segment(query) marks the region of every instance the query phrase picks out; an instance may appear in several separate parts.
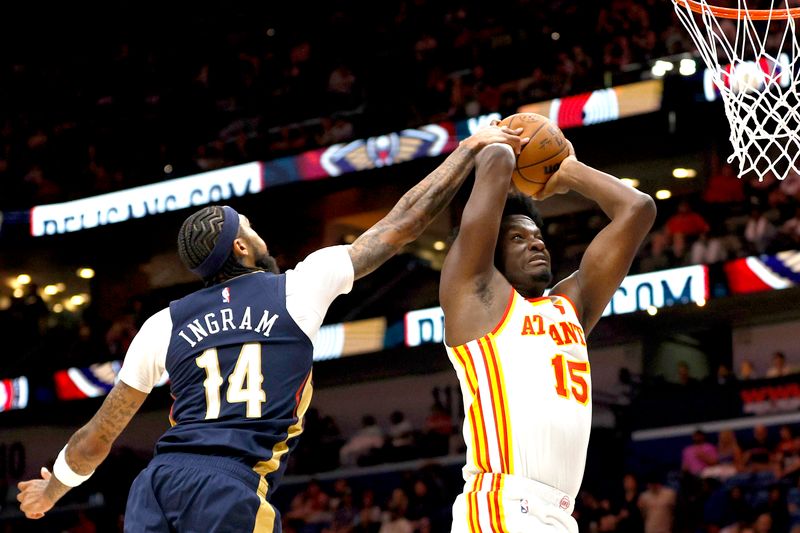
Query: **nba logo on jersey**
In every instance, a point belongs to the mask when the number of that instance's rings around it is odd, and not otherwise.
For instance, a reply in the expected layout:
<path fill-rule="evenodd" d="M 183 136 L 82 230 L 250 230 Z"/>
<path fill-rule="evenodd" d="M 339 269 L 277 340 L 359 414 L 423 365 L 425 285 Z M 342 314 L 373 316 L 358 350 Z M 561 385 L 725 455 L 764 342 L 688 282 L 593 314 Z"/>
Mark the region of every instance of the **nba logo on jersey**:
<path fill-rule="evenodd" d="M 570 504 L 569 498 L 565 495 L 560 501 L 559 505 L 561 509 L 565 510 L 569 508 Z"/>
<path fill-rule="evenodd" d="M 527 499 L 523 499 L 521 500 L 520 501 L 520 512 L 523 514 L 527 514 L 529 510 L 528 505 L 528 501 Z"/>
<path fill-rule="evenodd" d="M 222 291 L 221 293 L 222 295 L 223 303 L 230 303 L 231 301 L 231 295 L 229 287 L 225 287 Z"/>

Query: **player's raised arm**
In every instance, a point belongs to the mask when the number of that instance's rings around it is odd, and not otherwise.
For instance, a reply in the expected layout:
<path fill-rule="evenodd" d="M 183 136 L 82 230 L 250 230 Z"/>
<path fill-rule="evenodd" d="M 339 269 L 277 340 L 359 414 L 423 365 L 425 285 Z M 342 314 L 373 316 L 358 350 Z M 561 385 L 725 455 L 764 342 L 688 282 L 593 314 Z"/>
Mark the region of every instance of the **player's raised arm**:
<path fill-rule="evenodd" d="M 629 270 L 637 251 L 653 225 L 656 214 L 655 204 L 651 197 L 623 183 L 615 177 L 595 169 L 578 161 L 573 155 L 563 161 L 560 169 L 549 181 L 537 198 L 541 199 L 553 194 L 574 190 L 597 203 L 611 221 L 593 240 L 584 254 L 578 271 L 555 286 L 551 293 L 568 295 L 575 304 L 582 324 L 587 334 L 596 325 L 603 311 Z"/>
<path fill-rule="evenodd" d="M 503 210 L 510 184 L 512 171 L 515 164 L 515 155 L 506 145 L 494 144 L 485 148 L 476 158 L 476 176 L 472 191 L 463 212 L 458 234 L 447 256 L 442 273 L 440 296 L 444 300 L 454 291 L 462 290 L 466 283 L 479 283 L 494 272 L 494 256 Z"/>
<path fill-rule="evenodd" d="M 64 494 L 90 477 L 99 464 L 106 458 L 114 442 L 146 399 L 147 394 L 129 386 L 120 381 L 113 388 L 94 417 L 84 426 L 73 434 L 58 456 L 52 474 L 45 468 L 41 469 L 42 478 L 20 482 L 18 486 L 20 492 L 17 496 L 21 510 L 27 518 L 36 519 L 43 517 Z"/>
<path fill-rule="evenodd" d="M 513 130 L 492 125 L 481 129 L 460 143 L 456 150 L 438 167 L 424 179 L 404 195 L 389 213 L 381 220 L 356 239 L 348 249 L 354 268 L 355 280 L 370 273 L 395 254 L 405 245 L 415 240 L 451 200 L 474 166 L 475 157 L 484 147 L 496 143 L 503 143 L 509 147 L 504 149 L 509 152 L 518 152 L 521 145 L 521 139 Z"/>

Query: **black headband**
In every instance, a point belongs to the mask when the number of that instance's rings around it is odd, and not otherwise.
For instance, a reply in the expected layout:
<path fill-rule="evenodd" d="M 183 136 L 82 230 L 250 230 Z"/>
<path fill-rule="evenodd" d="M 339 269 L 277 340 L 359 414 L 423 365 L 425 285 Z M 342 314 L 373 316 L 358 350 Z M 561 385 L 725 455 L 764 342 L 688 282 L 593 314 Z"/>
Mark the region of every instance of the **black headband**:
<path fill-rule="evenodd" d="M 201 264 L 190 270 L 202 278 L 206 279 L 217 273 L 221 268 L 232 252 L 232 246 L 238 234 L 240 222 L 238 213 L 232 208 L 228 206 L 222 206 L 224 217 L 222 229 L 211 253 L 205 258 Z"/>

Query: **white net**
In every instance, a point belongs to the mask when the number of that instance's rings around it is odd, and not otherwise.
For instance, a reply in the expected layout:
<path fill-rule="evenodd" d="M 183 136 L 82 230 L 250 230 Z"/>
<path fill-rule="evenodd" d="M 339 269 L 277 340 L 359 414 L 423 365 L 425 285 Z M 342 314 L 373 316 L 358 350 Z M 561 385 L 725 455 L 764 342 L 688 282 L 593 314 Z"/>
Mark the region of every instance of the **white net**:
<path fill-rule="evenodd" d="M 720 6 L 725 0 L 715 0 L 711 5 L 705 0 L 673 0 L 678 17 L 689 32 L 710 72 L 714 83 L 722 98 L 726 114 L 731 126 L 730 136 L 733 152 L 728 158 L 729 163 L 738 160 L 739 176 L 757 176 L 761 182 L 769 173 L 782 180 L 791 172 L 800 173 L 800 86 L 798 62 L 800 55 L 794 17 L 800 15 L 783 1 L 765 0 L 766 6 L 754 5 L 755 0 L 732 0 L 731 6 Z"/>

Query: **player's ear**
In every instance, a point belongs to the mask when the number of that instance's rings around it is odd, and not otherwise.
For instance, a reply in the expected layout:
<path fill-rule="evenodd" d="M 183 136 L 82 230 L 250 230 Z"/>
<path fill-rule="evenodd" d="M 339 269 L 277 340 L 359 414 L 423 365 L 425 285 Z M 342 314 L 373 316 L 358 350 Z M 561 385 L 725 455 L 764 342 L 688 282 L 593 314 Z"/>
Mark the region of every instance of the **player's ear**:
<path fill-rule="evenodd" d="M 234 241 L 232 246 L 233 252 L 236 257 L 245 257 L 250 255 L 249 247 L 245 240 L 241 238 L 236 238 Z"/>

